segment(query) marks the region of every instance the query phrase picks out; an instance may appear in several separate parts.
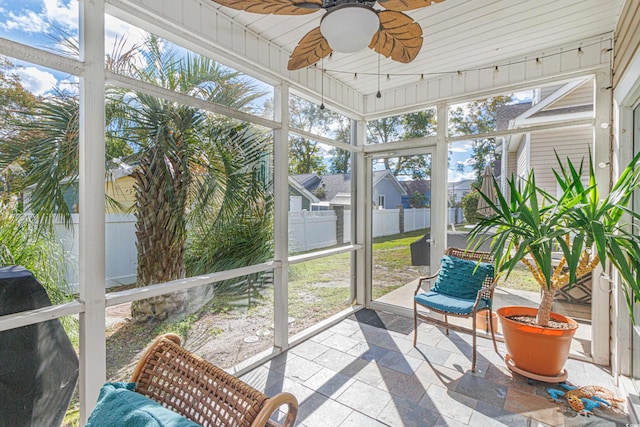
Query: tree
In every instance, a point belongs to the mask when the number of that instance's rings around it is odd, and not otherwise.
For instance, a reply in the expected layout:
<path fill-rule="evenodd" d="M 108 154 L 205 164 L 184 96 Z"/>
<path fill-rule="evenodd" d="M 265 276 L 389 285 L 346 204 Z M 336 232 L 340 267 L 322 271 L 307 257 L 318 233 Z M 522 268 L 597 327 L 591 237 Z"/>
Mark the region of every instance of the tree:
<path fill-rule="evenodd" d="M 212 114 L 196 108 L 146 94 L 117 88 L 108 97 L 117 107 L 110 128 L 116 129 L 118 135 L 134 147 L 134 157 L 138 165 L 132 176 L 135 180 L 135 206 L 138 261 L 136 287 L 184 278 L 186 274 L 185 262 L 188 212 L 192 209 L 191 203 L 206 201 L 220 206 L 233 190 L 233 177 L 225 174 L 224 159 L 213 155 L 206 142 L 220 128 L 210 123 L 231 127 L 231 122 L 218 119 Z M 262 95 L 252 84 L 242 79 L 238 73 L 199 55 L 184 55 L 172 47 L 164 44 L 156 37 L 152 36 L 147 39 L 136 56 L 125 51 L 124 58 L 131 58 L 126 71 L 134 78 L 143 82 L 159 85 L 166 89 L 236 108 L 243 108 Z M 138 321 L 156 317 L 162 319 L 174 312 L 183 310 L 186 306 L 186 297 L 184 293 L 161 296 L 134 302 L 132 306 L 132 317 Z"/>
<path fill-rule="evenodd" d="M 337 123 L 339 128 L 337 132 L 338 138 L 345 138 L 345 127 L 340 116 L 326 109 L 322 109 L 317 105 L 296 96 L 291 96 L 289 102 L 290 124 L 294 128 L 313 133 L 323 137 L 332 133 L 332 129 Z M 311 139 L 298 136 L 289 136 L 289 174 L 302 174 L 315 173 L 321 175 L 328 171 L 324 161 L 325 157 L 322 147 L 318 142 Z M 336 167 L 341 168 L 345 167 L 337 162 Z M 345 141 L 349 141 L 347 133 Z"/>
<path fill-rule="evenodd" d="M 426 195 L 418 191 L 415 191 L 411 196 L 410 200 L 410 204 L 412 208 L 420 208 L 426 206 Z"/>
<path fill-rule="evenodd" d="M 38 101 L 37 97 L 25 89 L 20 80 L 19 76 L 10 71 L 14 64 L 0 55 L 0 119 L 3 125 L 0 131 L 0 141 L 8 141 L 20 133 L 20 125 L 28 116 L 28 112 L 32 111 Z M 24 174 L 23 163 L 24 159 L 15 155 L 13 148 L 0 142 L 0 202 L 7 203 L 14 192 L 14 187 L 18 188 L 22 186 L 21 181 Z"/>
<path fill-rule="evenodd" d="M 435 116 L 433 110 L 426 110 L 393 117 L 367 122 L 367 139 L 370 144 L 390 143 L 394 141 L 418 138 L 433 135 L 435 127 Z M 389 170 L 394 176 L 405 175 L 415 180 L 423 180 L 429 176 L 431 167 L 430 156 L 426 155 L 413 155 L 381 159 L 384 169 Z"/>
<path fill-rule="evenodd" d="M 334 147 L 329 150 L 329 172 L 333 174 L 343 174 L 350 173 L 351 169 L 351 155 L 350 151 Z M 350 145 L 351 133 L 351 121 L 344 117 L 335 114 L 335 122 L 338 127 L 335 133 L 335 139 Z"/>
<path fill-rule="evenodd" d="M 510 96 L 499 96 L 471 102 L 462 107 L 456 108 L 450 115 L 450 131 L 459 135 L 468 135 L 472 138 L 476 134 L 487 133 L 497 130 L 496 114 L 498 109 L 503 106 L 513 102 L 513 98 Z M 500 158 L 500 153 L 496 152 L 495 138 L 478 138 L 472 140 L 472 166 L 477 181 L 480 181 L 483 172 L 488 164 L 491 168 Z"/>

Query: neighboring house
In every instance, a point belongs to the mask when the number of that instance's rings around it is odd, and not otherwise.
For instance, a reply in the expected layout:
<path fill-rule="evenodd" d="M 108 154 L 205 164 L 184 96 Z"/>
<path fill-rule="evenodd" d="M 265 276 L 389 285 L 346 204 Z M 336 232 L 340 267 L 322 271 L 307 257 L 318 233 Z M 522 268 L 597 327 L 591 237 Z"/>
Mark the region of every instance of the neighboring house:
<path fill-rule="evenodd" d="M 430 206 L 431 192 L 431 180 L 407 180 L 405 181 L 400 181 L 401 186 L 403 187 L 406 193 L 402 198 L 402 204 L 405 208 Z M 419 202 L 422 201 L 424 206 L 415 206 L 415 201 Z M 415 200 L 421 198 L 423 200 Z"/>
<path fill-rule="evenodd" d="M 314 174 L 290 175 L 289 180 L 289 211 L 310 210 L 327 210 L 335 206 L 343 206 L 348 209 L 351 205 L 351 174 L 320 175 Z M 373 206 L 377 209 L 391 209 L 402 205 L 403 197 L 407 193 L 390 171 L 373 171 Z"/>
<path fill-rule="evenodd" d="M 551 194 L 556 195 L 558 190 L 553 171 L 557 164 L 554 149 L 563 161 L 568 157 L 577 164 L 583 159 L 588 160 L 589 150 L 593 145 L 593 129 L 592 124 L 560 129 L 553 129 L 527 133 L 526 128 L 532 125 L 541 125 L 558 123 L 563 121 L 583 118 L 588 119 L 593 117 L 594 82 L 592 78 L 584 78 L 564 84 L 558 84 L 534 90 L 534 98 L 532 104 L 519 104 L 502 107 L 497 114 L 497 130 L 522 129 L 522 133 L 499 139 L 497 150 L 502 150 L 502 168 L 505 172 L 504 177 L 509 179 L 512 175 L 525 179 L 533 168 L 536 172 L 536 184 Z"/>
<path fill-rule="evenodd" d="M 134 167 L 127 164 L 122 163 L 116 168 L 111 168 L 105 181 L 105 193 L 109 200 L 106 202 L 105 213 L 110 214 L 118 214 L 127 212 L 135 203 L 134 179 L 131 175 Z M 79 209 L 79 193 L 78 182 L 77 179 L 66 188 L 64 195 L 65 202 L 68 208 L 71 213 L 78 213 Z M 24 193 L 24 199 L 25 211 L 30 212 L 31 191 L 27 188 Z"/>
<path fill-rule="evenodd" d="M 460 203 L 464 196 L 472 191 L 472 184 L 476 181 L 472 179 L 467 179 L 454 182 L 448 182 L 448 190 L 449 202 L 453 204 Z"/>

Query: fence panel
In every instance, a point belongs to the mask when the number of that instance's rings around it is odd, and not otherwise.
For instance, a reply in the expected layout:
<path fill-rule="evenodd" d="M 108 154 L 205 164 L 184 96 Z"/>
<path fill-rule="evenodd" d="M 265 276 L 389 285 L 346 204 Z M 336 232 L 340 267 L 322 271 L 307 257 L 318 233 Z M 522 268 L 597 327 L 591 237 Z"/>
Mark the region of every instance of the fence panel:
<path fill-rule="evenodd" d="M 334 211 L 302 211 L 300 212 L 289 212 L 289 244 L 292 250 L 289 252 L 300 252 L 337 245 L 336 227 L 337 219 Z"/>

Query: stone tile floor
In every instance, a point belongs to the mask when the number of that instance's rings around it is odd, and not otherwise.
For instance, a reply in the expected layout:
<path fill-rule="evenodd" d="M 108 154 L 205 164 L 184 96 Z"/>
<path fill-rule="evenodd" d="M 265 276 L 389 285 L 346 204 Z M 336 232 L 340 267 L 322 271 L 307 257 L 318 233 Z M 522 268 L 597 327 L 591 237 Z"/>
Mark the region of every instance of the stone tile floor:
<path fill-rule="evenodd" d="M 603 414 L 586 417 L 578 415 L 568 405 L 555 403 L 549 399 L 546 389 L 558 385 L 536 382 L 510 372 L 499 355 L 494 352 L 491 340 L 478 338 L 479 350 L 476 373 L 471 373 L 471 336 L 452 332 L 447 337 L 442 330 L 427 324 L 419 325 L 418 346 L 412 347 L 413 321 L 404 317 L 366 310 L 357 313 L 243 376 L 243 380 L 270 395 L 284 390 L 293 393 L 300 403 L 297 427 L 398 426 L 624 426 L 630 419 Z M 566 366 L 569 376 L 568 382 L 577 385 L 601 385 L 621 395 L 607 369 L 581 361 L 569 360 Z M 504 355 L 504 347 L 499 345 L 500 352 Z"/>

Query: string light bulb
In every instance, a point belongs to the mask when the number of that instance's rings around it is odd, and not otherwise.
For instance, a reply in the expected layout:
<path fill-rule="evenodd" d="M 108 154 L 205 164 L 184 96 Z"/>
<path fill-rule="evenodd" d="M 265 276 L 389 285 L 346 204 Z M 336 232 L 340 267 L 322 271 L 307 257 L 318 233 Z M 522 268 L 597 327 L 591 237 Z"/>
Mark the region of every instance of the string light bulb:
<path fill-rule="evenodd" d="M 420 77 L 420 81 L 424 81 L 424 74 L 421 74 Z"/>
<path fill-rule="evenodd" d="M 579 57 L 583 56 L 584 54 L 584 52 L 581 47 L 579 47 L 577 53 Z"/>
<path fill-rule="evenodd" d="M 353 80 L 357 80 L 358 78 L 358 73 L 356 73 L 358 72 L 354 73 Z"/>
<path fill-rule="evenodd" d="M 387 74 L 386 76 L 386 80 L 389 81 L 391 80 L 391 78 L 390 74 Z"/>

